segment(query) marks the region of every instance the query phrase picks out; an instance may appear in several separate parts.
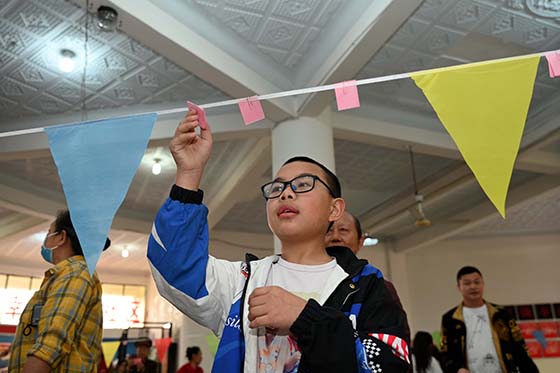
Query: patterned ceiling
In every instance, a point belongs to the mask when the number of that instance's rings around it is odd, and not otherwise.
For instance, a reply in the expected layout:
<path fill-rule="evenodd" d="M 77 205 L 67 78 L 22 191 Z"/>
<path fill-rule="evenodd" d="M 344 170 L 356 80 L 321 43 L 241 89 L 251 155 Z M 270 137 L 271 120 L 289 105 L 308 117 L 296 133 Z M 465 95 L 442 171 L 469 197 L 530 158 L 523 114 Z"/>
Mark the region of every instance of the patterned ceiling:
<path fill-rule="evenodd" d="M 0 115 L 1 121 L 27 116 L 43 114 L 58 114 L 82 109 L 82 102 L 85 97 L 85 108 L 89 110 L 144 104 L 160 104 L 175 105 L 183 103 L 187 98 L 200 103 L 225 99 L 225 94 L 137 42 L 131 37 L 121 32 L 103 32 L 93 23 L 93 15 L 89 18 L 85 88 L 83 90 L 82 81 L 86 51 L 85 44 L 85 10 L 67 1 L 59 0 L 42 1 L 36 0 L 0 0 Z M 75 53 L 76 68 L 70 73 L 63 73 L 58 69 L 61 49 L 69 49 Z"/>
<path fill-rule="evenodd" d="M 560 1 L 512 0 L 426 0 L 418 9 L 400 28 L 385 45 L 364 67 L 356 78 L 373 77 L 498 58 L 556 49 L 560 48 Z M 408 107 L 416 111 L 434 113 L 421 92 L 409 78 L 385 83 L 360 87 L 360 93 L 372 100 L 388 105 L 397 105 Z M 560 80 L 549 79 L 546 61 L 542 59 L 540 65 L 530 112 L 530 119 L 551 103 L 557 103 L 560 99 Z M 527 126 L 529 131 L 543 123 L 529 119 Z"/>
<path fill-rule="evenodd" d="M 194 4 L 202 8 L 208 16 L 235 32 L 241 37 L 280 64 L 290 68 L 295 67 L 328 25 L 329 21 L 348 4 L 351 0 L 290 0 L 286 1 L 276 0 L 194 0 Z"/>

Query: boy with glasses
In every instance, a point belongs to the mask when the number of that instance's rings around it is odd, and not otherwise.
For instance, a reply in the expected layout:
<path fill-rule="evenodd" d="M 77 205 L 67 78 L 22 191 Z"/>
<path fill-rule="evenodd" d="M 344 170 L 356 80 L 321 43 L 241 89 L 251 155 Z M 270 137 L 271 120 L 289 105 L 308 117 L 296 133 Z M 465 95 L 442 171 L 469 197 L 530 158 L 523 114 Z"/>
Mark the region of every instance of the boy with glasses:
<path fill-rule="evenodd" d="M 177 164 L 177 177 L 169 198 L 161 208 L 156 218 L 148 246 L 148 256 L 159 292 L 186 315 L 221 336 L 212 372 L 406 372 L 408 368 L 408 348 L 404 338 L 405 316 L 388 294 L 379 270 L 357 258 L 349 250 L 325 249 L 324 237 L 330 225 L 342 216 L 345 205 L 337 177 L 323 165 L 307 157 L 296 157 L 287 161 L 278 172 L 274 180 L 261 188 L 265 199 L 269 227 L 282 242 L 282 256 L 274 255 L 260 260 L 249 254 L 244 262 L 231 262 L 214 258 L 208 254 L 207 208 L 202 204 L 203 192 L 198 189 L 204 168 L 209 158 L 212 145 L 211 131 L 206 126 L 199 126 L 198 116 L 191 110 L 178 127 L 169 147 Z M 200 135 L 195 132 L 196 127 L 200 127 Z"/>

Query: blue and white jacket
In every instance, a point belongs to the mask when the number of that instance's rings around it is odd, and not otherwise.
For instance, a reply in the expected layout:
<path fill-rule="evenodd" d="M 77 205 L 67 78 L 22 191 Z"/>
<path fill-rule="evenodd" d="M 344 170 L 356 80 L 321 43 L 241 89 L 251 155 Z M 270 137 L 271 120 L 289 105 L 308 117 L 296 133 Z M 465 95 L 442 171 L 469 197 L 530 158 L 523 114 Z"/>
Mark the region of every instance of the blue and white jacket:
<path fill-rule="evenodd" d="M 202 191 L 191 191 L 174 186 L 168 199 L 158 212 L 148 244 L 148 257 L 157 287 L 161 295 L 193 320 L 210 329 L 221 338 L 213 365 L 213 372 L 255 372 L 257 365 L 257 330 L 249 328 L 247 299 L 255 288 L 265 286 L 269 271 L 279 257 L 275 255 L 258 260 L 249 254 L 245 261 L 232 262 L 215 258 L 208 254 L 209 239 L 206 207 L 202 203 Z M 327 249 L 329 254 L 337 259 L 337 267 L 325 285 L 325 299 L 310 299 L 290 330 L 296 339 L 302 355 L 298 372 L 407 372 L 409 365 L 408 347 L 404 329 L 406 316 L 389 295 L 380 271 L 363 260 L 357 259 L 348 248 L 333 247 Z"/>

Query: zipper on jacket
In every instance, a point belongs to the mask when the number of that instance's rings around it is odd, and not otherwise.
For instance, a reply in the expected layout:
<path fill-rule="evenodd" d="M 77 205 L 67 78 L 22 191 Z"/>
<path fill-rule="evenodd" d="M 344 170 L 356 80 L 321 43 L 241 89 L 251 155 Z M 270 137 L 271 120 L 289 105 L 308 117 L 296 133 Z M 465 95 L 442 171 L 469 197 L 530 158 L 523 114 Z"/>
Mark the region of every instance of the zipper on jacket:
<path fill-rule="evenodd" d="M 244 307 L 247 289 L 251 272 L 251 267 L 250 262 L 254 260 L 258 260 L 258 256 L 257 258 L 254 254 L 247 253 L 245 257 L 245 262 L 247 266 L 247 278 L 246 278 L 241 298 L 240 306 L 241 334 L 242 340 L 245 345 L 244 330 L 244 320 L 243 316 L 244 312 Z M 244 353 L 241 360 L 241 368 L 240 372 L 244 372 L 245 352 Z M 246 350 L 246 345 L 245 348 Z"/>

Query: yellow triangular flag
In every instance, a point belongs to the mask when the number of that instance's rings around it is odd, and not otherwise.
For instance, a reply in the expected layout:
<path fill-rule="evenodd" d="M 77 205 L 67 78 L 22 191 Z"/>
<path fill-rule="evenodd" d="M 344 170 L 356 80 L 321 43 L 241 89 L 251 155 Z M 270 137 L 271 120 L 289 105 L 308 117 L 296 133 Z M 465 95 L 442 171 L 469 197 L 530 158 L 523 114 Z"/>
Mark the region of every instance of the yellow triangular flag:
<path fill-rule="evenodd" d="M 535 78 L 540 56 L 496 62 L 477 63 L 472 65 L 434 70 L 411 74 L 412 78 L 423 91 L 444 126 L 456 144 L 465 161 L 472 171 L 484 191 L 503 217 L 505 218 L 505 202 L 514 164 L 518 151 L 532 95 Z"/>
<path fill-rule="evenodd" d="M 106 365 L 109 369 L 111 363 L 120 344 L 120 341 L 113 341 L 109 342 L 102 342 L 102 349 Z"/>

